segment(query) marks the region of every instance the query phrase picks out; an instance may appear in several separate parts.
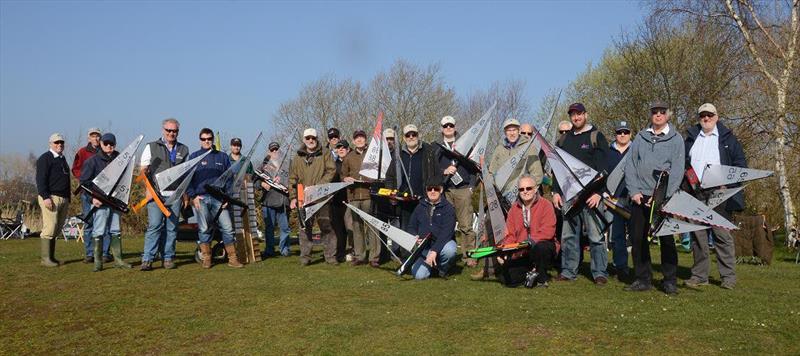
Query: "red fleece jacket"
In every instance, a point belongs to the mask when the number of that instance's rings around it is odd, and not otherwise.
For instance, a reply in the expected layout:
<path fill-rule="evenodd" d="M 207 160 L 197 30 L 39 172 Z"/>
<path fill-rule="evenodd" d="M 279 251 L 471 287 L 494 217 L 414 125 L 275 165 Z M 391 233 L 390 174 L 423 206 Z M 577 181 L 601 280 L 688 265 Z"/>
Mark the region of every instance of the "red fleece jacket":
<path fill-rule="evenodd" d="M 556 218 L 554 208 L 551 202 L 538 196 L 529 211 L 530 217 L 530 239 L 537 243 L 543 241 L 553 241 L 556 246 L 556 252 L 560 251 L 560 244 L 555 237 L 556 229 Z M 505 235 L 503 242 L 505 244 L 510 244 L 522 242 L 528 240 L 528 229 L 524 226 L 521 201 L 516 201 L 512 206 L 508 214 L 506 222 Z M 515 259 L 528 255 L 529 249 L 525 249 L 514 253 L 511 259 Z"/>
<path fill-rule="evenodd" d="M 86 161 L 97 153 L 98 149 L 91 146 L 89 143 L 88 145 L 80 148 L 75 155 L 72 167 L 72 174 L 76 179 L 80 180 L 80 177 L 83 165 Z"/>

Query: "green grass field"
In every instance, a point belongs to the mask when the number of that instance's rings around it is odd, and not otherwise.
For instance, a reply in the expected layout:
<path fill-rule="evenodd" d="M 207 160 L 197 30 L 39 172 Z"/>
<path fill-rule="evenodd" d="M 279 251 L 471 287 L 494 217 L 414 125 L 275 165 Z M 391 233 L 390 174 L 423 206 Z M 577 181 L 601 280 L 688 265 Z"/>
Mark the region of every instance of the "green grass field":
<path fill-rule="evenodd" d="M 698 290 L 682 288 L 675 298 L 656 291 L 640 293 L 623 292 L 623 284 L 614 280 L 604 287 L 596 287 L 586 276 L 573 283 L 552 283 L 548 289 L 506 289 L 493 281 L 469 281 L 470 268 L 445 279 L 414 281 L 394 276 L 395 263 L 387 263 L 381 271 L 367 266 L 330 266 L 320 263 L 300 268 L 297 257 L 272 259 L 236 270 L 220 264 L 206 271 L 192 261 L 193 242 L 178 242 L 179 269 L 146 271 L 109 269 L 93 274 L 90 265 L 81 263 L 82 244 L 59 240 L 56 255 L 66 265 L 50 269 L 39 266 L 39 239 L 0 241 L 0 316 L 0 354 L 202 354 L 226 352 L 234 354 L 489 354 L 800 354 L 800 265 L 794 265 L 793 255 L 779 248 L 771 266 L 738 265 L 738 289 L 730 291 L 713 284 Z M 138 264 L 142 237 L 125 240 L 126 260 Z M 680 253 L 679 279 L 689 278 L 690 254 Z"/>

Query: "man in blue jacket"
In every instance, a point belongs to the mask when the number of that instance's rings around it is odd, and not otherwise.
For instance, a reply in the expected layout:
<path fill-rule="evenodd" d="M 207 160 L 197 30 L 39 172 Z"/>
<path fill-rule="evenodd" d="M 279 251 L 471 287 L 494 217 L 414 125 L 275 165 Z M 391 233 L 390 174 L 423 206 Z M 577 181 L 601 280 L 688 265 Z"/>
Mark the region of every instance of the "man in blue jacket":
<path fill-rule="evenodd" d="M 412 267 L 412 274 L 416 280 L 420 280 L 430 278 L 432 268 L 437 268 L 440 277 L 446 277 L 447 273 L 454 263 L 456 258 L 457 246 L 455 239 L 456 211 L 452 204 L 443 198 L 443 188 L 441 176 L 434 176 L 426 182 L 426 197 L 420 201 L 412 214 L 408 228 L 408 232 L 421 238 L 427 236 L 432 240 L 429 246 L 424 250 Z"/>
<path fill-rule="evenodd" d="M 628 220 L 616 214 L 614 214 L 610 233 L 611 237 L 613 256 L 613 263 L 618 280 L 626 281 L 629 273 L 627 264 L 628 260 L 626 232 L 631 228 Z M 612 172 L 626 155 L 631 144 L 632 136 L 632 132 L 627 121 L 621 121 L 616 125 L 615 132 L 615 138 L 610 145 L 607 156 L 607 172 Z M 613 196 L 628 205 L 629 198 L 627 190 L 623 180 L 614 192 L 610 192 Z"/>
<path fill-rule="evenodd" d="M 687 168 L 692 167 L 701 181 L 706 164 L 725 165 L 747 168 L 747 164 L 743 148 L 734 134 L 719 121 L 717 110 L 713 104 L 705 103 L 698 110 L 699 123 L 688 129 L 685 141 L 685 149 Z M 735 270 L 735 256 L 734 241 L 730 231 L 719 228 L 712 228 L 719 272 L 722 280 L 721 288 L 734 289 L 736 281 Z M 708 241 L 709 235 L 707 230 L 694 232 L 691 244 L 694 260 L 691 279 L 685 281 L 685 285 L 694 288 L 708 284 L 709 267 L 710 263 Z M 732 212 L 744 210 L 744 204 L 743 195 L 741 191 L 719 206 L 714 210 L 727 219 L 731 219 Z"/>
<path fill-rule="evenodd" d="M 200 156 L 209 150 L 213 150 L 199 162 L 187 190 L 187 194 L 192 200 L 194 214 L 197 220 L 199 230 L 198 234 L 203 268 L 211 268 L 211 251 L 210 244 L 212 237 L 211 224 L 216 223 L 221 233 L 226 252 L 228 256 L 228 266 L 238 268 L 244 267 L 238 260 L 236 252 L 233 227 L 230 215 L 226 209 L 227 205 L 206 192 L 205 185 L 211 184 L 230 167 L 230 160 L 227 154 L 218 150 L 213 146 L 214 136 L 213 131 L 207 128 L 202 128 L 199 135 L 201 149 L 192 153 L 188 159 L 190 160 Z M 215 222 L 214 218 L 220 209 L 224 209 Z"/>

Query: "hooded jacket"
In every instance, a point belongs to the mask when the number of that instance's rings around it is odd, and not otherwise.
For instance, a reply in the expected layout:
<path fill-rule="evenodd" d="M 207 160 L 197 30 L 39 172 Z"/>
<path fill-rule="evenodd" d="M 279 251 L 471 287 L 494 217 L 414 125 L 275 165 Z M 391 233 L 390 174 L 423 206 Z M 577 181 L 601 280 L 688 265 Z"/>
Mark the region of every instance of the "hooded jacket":
<path fill-rule="evenodd" d="M 289 172 L 289 200 L 297 199 L 297 185 L 302 184 L 307 187 L 319 184 L 330 183 L 336 172 L 335 164 L 329 150 L 318 145 L 318 147 L 312 152 L 308 152 L 303 145 L 297 152 L 297 157 L 291 160 Z"/>
<path fill-rule="evenodd" d="M 504 136 L 502 140 L 494 150 L 488 167 L 489 173 L 494 175 L 510 158 L 517 154 L 527 143 L 531 139 L 520 135 L 515 144 L 510 144 Z M 526 173 L 532 176 L 537 184 L 541 184 L 543 176 L 543 171 L 541 162 L 535 148 L 531 147 L 528 151 Z M 519 164 L 512 172 L 506 185 L 513 182 L 518 175 L 522 172 L 523 167 Z M 502 189 L 503 187 L 498 187 Z"/>
<path fill-rule="evenodd" d="M 747 161 L 741 144 L 731 130 L 718 121 L 717 128 L 719 135 L 718 141 L 719 149 L 720 164 L 725 165 L 747 168 Z M 696 140 L 702 128 L 700 124 L 696 124 L 687 130 L 687 135 L 685 139 L 685 146 L 686 170 L 691 166 L 691 162 L 690 151 Z M 730 212 L 744 210 L 745 205 L 743 192 L 739 191 L 726 202 L 725 210 Z"/>
<path fill-rule="evenodd" d="M 456 220 L 455 209 L 451 203 L 447 201 L 442 193 L 440 200 L 436 204 L 432 204 L 427 198 L 421 199 L 411 216 L 407 232 L 413 235 L 423 237 L 429 234 L 432 239 L 431 250 L 441 255 L 442 249 L 450 240 L 454 240 Z"/>
<path fill-rule="evenodd" d="M 669 177 L 666 198 L 671 197 L 678 189 L 683 178 L 685 162 L 684 144 L 682 138 L 673 125 L 668 123 L 669 133 L 656 135 L 647 130 L 641 130 L 629 148 L 627 154 L 630 155 L 626 163 L 624 181 L 631 197 L 639 193 L 645 196 L 652 196 L 656 183 L 656 177 L 653 171 L 668 171 Z"/>

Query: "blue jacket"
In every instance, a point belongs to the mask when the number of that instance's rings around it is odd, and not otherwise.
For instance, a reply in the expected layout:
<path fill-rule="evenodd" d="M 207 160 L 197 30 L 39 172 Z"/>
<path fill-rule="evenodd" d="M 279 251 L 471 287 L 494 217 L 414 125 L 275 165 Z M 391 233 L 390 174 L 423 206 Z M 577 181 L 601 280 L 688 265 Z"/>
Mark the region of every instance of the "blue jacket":
<path fill-rule="evenodd" d="M 613 171 L 622 159 L 630 150 L 632 144 L 631 142 L 625 152 L 620 153 L 615 147 L 617 141 L 612 141 L 608 148 L 606 157 L 607 161 L 607 165 L 606 170 L 609 174 Z M 628 193 L 627 188 L 624 183 L 624 176 L 623 180 L 620 185 L 616 192 L 610 192 L 616 197 L 627 197 Z"/>
<path fill-rule="evenodd" d="M 720 164 L 746 168 L 747 164 L 746 158 L 742 146 L 732 131 L 720 122 L 717 122 L 717 128 L 719 135 L 718 141 L 719 145 Z M 691 166 L 690 151 L 701 129 L 700 123 L 688 128 L 685 143 L 686 170 Z M 728 200 L 725 207 L 725 211 L 743 211 L 745 206 L 743 193 L 741 190 Z"/>
<path fill-rule="evenodd" d="M 228 155 L 218 150 L 215 150 L 206 156 L 197 164 L 197 168 L 187 189 L 188 196 L 192 198 L 206 193 L 204 185 L 212 183 L 228 169 L 231 165 Z M 208 151 L 201 149 L 192 153 L 187 160 L 190 160 L 199 156 Z"/>
<path fill-rule="evenodd" d="M 89 183 L 115 158 L 119 155 L 119 152 L 115 150 L 110 155 L 106 155 L 102 150 L 98 150 L 97 153 L 92 156 L 84 162 L 81 168 L 80 183 L 89 187 Z"/>
<path fill-rule="evenodd" d="M 432 239 L 431 250 L 440 254 L 445 244 L 454 239 L 455 234 L 456 218 L 455 209 L 451 203 L 447 201 L 442 193 L 440 201 L 434 205 L 426 198 L 421 199 L 411 216 L 407 232 L 422 237 L 430 234 Z M 430 211 L 433 206 L 433 211 Z"/>

